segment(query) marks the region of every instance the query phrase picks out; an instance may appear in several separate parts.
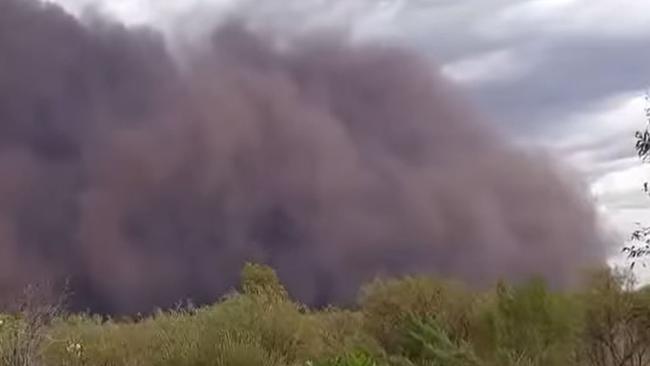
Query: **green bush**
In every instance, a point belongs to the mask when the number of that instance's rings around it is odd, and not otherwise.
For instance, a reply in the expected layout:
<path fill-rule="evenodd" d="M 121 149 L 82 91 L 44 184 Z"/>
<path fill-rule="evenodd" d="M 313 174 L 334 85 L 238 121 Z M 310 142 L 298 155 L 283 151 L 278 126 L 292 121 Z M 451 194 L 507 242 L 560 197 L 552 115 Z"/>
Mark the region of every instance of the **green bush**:
<path fill-rule="evenodd" d="M 551 293 L 541 280 L 534 280 L 512 288 L 500 282 L 492 298 L 481 305 L 473 331 L 472 340 L 481 355 L 496 365 L 552 365 L 565 366 L 574 362 L 574 353 L 578 340 L 578 334 L 582 320 L 578 302 L 572 297 L 559 293 Z"/>
<path fill-rule="evenodd" d="M 384 280 L 377 280 L 362 289 L 360 304 L 364 318 L 364 327 L 367 332 L 377 339 L 388 352 L 399 352 L 405 326 L 411 318 L 423 319 L 428 318 L 434 318 L 453 339 L 465 339 L 468 335 L 469 323 L 474 303 L 474 297 L 461 286 L 455 283 L 446 282 L 427 277 L 407 277 L 402 279 Z"/>
<path fill-rule="evenodd" d="M 317 338 L 320 343 L 320 349 L 315 355 L 332 358 L 343 354 L 354 353 L 361 349 L 372 354 L 382 354 L 382 348 L 374 338 L 363 329 L 364 323 L 364 317 L 360 312 L 348 310 L 332 308 L 328 308 L 322 311 L 313 312 L 309 315 L 313 320 L 318 331 Z"/>
<path fill-rule="evenodd" d="M 104 319 L 83 314 L 63 315 L 46 306 L 33 306 L 31 310 L 0 316 L 0 366 L 54 365 L 59 366 L 238 366 L 487 366 L 644 366 L 650 363 L 650 289 L 634 289 L 626 276 L 608 271 L 593 273 L 588 284 L 573 292 L 552 291 L 539 279 L 511 286 L 503 282 L 485 291 L 471 291 L 456 283 L 421 276 L 374 281 L 362 289 L 358 308 L 313 310 L 291 300 L 272 268 L 250 264 L 243 269 L 240 290 L 209 306 L 158 312 L 143 319 Z"/>
<path fill-rule="evenodd" d="M 590 285 L 582 295 L 583 306 L 585 310 L 585 316 L 589 320 L 581 330 L 582 343 L 578 351 L 583 364 L 596 366 L 609 365 L 632 366 L 641 366 L 650 364 L 650 293 L 646 290 L 635 291 L 629 274 L 606 271 L 601 271 L 592 276 Z"/>
<path fill-rule="evenodd" d="M 472 348 L 469 344 L 462 340 L 453 341 L 435 318 L 426 318 L 422 319 L 414 317 L 408 320 L 406 327 L 402 353 L 403 357 L 401 363 L 411 365 L 420 365 L 425 364 L 431 366 L 476 366 L 480 365 L 480 360 L 476 357 Z"/>
<path fill-rule="evenodd" d="M 287 291 L 279 280 L 274 270 L 270 267 L 263 265 L 250 263 L 246 263 L 242 271 L 241 278 L 241 287 L 244 294 L 259 297 L 263 297 L 272 302 L 283 302 L 289 299 Z"/>

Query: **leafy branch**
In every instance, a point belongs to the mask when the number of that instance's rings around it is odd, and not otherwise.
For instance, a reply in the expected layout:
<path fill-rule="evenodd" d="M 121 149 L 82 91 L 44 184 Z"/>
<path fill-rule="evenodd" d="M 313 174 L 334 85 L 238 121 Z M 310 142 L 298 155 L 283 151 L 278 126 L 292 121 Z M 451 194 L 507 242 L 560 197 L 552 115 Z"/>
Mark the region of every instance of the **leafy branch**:
<path fill-rule="evenodd" d="M 634 268 L 638 259 L 650 255 L 650 226 L 643 226 L 637 222 L 637 229 L 632 232 L 628 241 L 629 245 L 623 246 L 622 252 L 627 254 L 627 259 L 631 261 L 630 269 Z M 650 159 L 650 91 L 645 94 L 646 107 L 644 109 L 646 125 L 644 130 L 635 131 L 636 144 L 635 142 L 635 149 L 639 158 L 645 163 Z M 650 196 L 650 190 L 649 181 L 643 182 L 643 191 Z M 645 262 L 642 266 L 646 267 Z"/>

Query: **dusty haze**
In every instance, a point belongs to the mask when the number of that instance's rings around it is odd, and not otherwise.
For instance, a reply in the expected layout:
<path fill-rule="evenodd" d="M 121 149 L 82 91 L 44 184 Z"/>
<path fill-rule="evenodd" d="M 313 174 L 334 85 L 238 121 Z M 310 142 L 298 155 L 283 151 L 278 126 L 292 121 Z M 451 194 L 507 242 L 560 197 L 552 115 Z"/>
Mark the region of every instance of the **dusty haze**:
<path fill-rule="evenodd" d="M 482 285 L 503 276 L 514 280 L 541 274 L 557 286 L 571 283 L 582 266 L 603 262 L 603 243 L 593 208 L 573 182 L 541 156 L 509 146 L 459 100 L 427 61 L 407 51 L 376 45 L 350 45 L 343 40 L 306 38 L 282 51 L 272 49 L 269 41 L 233 23 L 216 28 L 210 45 L 185 56 L 188 67 L 178 68 L 160 36 L 153 31 L 129 29 L 107 21 L 80 22 L 57 7 L 28 0 L 0 0 L 0 286 L 7 288 L 39 278 L 72 278 L 75 306 L 101 312 L 145 311 L 189 297 L 201 302 L 213 300 L 235 285 L 242 263 L 251 259 L 273 265 L 294 296 L 310 304 L 351 301 L 360 283 L 378 274 L 435 273 L 456 277 Z"/>

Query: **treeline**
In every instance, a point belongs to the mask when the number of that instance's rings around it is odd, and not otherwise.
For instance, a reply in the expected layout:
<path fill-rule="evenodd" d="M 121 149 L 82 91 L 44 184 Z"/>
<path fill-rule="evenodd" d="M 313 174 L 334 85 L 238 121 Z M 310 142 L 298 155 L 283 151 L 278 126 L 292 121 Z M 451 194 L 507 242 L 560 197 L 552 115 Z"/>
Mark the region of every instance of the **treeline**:
<path fill-rule="evenodd" d="M 271 268 L 250 264 L 243 269 L 240 289 L 214 305 L 196 308 L 187 305 L 176 310 L 160 311 L 146 318 L 110 320 L 82 314 L 65 314 L 58 305 L 30 304 L 0 318 L 0 352 L 2 365 L 83 365 L 302 366 L 559 366 L 633 366 L 650 365 L 650 290 L 633 290 L 626 276 L 606 270 L 590 274 L 584 286 L 573 292 L 550 291 L 542 280 L 532 280 L 524 284 L 510 285 L 502 282 L 487 291 L 472 291 L 461 284 L 429 277 L 412 277 L 374 281 L 361 290 L 357 307 L 350 309 L 310 309 L 291 300 Z"/>

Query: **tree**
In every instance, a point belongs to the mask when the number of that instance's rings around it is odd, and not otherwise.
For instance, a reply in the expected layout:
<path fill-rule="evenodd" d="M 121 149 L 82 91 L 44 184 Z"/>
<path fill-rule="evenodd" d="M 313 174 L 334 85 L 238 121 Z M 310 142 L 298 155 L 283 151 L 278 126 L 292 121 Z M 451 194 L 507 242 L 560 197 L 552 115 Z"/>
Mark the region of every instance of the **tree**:
<path fill-rule="evenodd" d="M 637 229 L 632 232 L 626 245 L 623 247 L 622 252 L 626 254 L 631 263 L 630 267 L 633 269 L 639 259 L 650 255 L 650 226 L 643 225 L 637 221 Z M 644 163 L 650 161 L 650 92 L 645 94 L 646 108 L 644 109 L 646 121 L 645 129 L 636 131 L 635 135 L 636 139 L 635 149 L 639 158 Z M 643 191 L 650 196 L 650 182 L 643 182 Z"/>
<path fill-rule="evenodd" d="M 289 298 L 287 291 L 277 276 L 276 272 L 269 266 L 251 263 L 246 263 L 241 274 L 241 286 L 244 294 L 256 296 L 262 296 L 270 300 L 280 302 L 288 300 Z"/>
<path fill-rule="evenodd" d="M 63 315 L 69 294 L 67 282 L 61 292 L 49 281 L 26 286 L 21 293 L 7 296 L 9 300 L 6 304 L 0 304 L 0 309 L 5 315 L 0 314 L 0 365 L 17 366 L 31 366 L 41 364 L 43 347 L 48 337 L 48 327 L 54 319 Z"/>
<path fill-rule="evenodd" d="M 650 297 L 644 291 L 634 291 L 634 280 L 627 273 L 604 271 L 594 276 L 588 290 L 583 295 L 583 306 L 585 306 L 585 326 L 582 332 L 583 347 L 580 351 L 580 357 L 587 366 L 646 366 L 650 364 Z"/>

